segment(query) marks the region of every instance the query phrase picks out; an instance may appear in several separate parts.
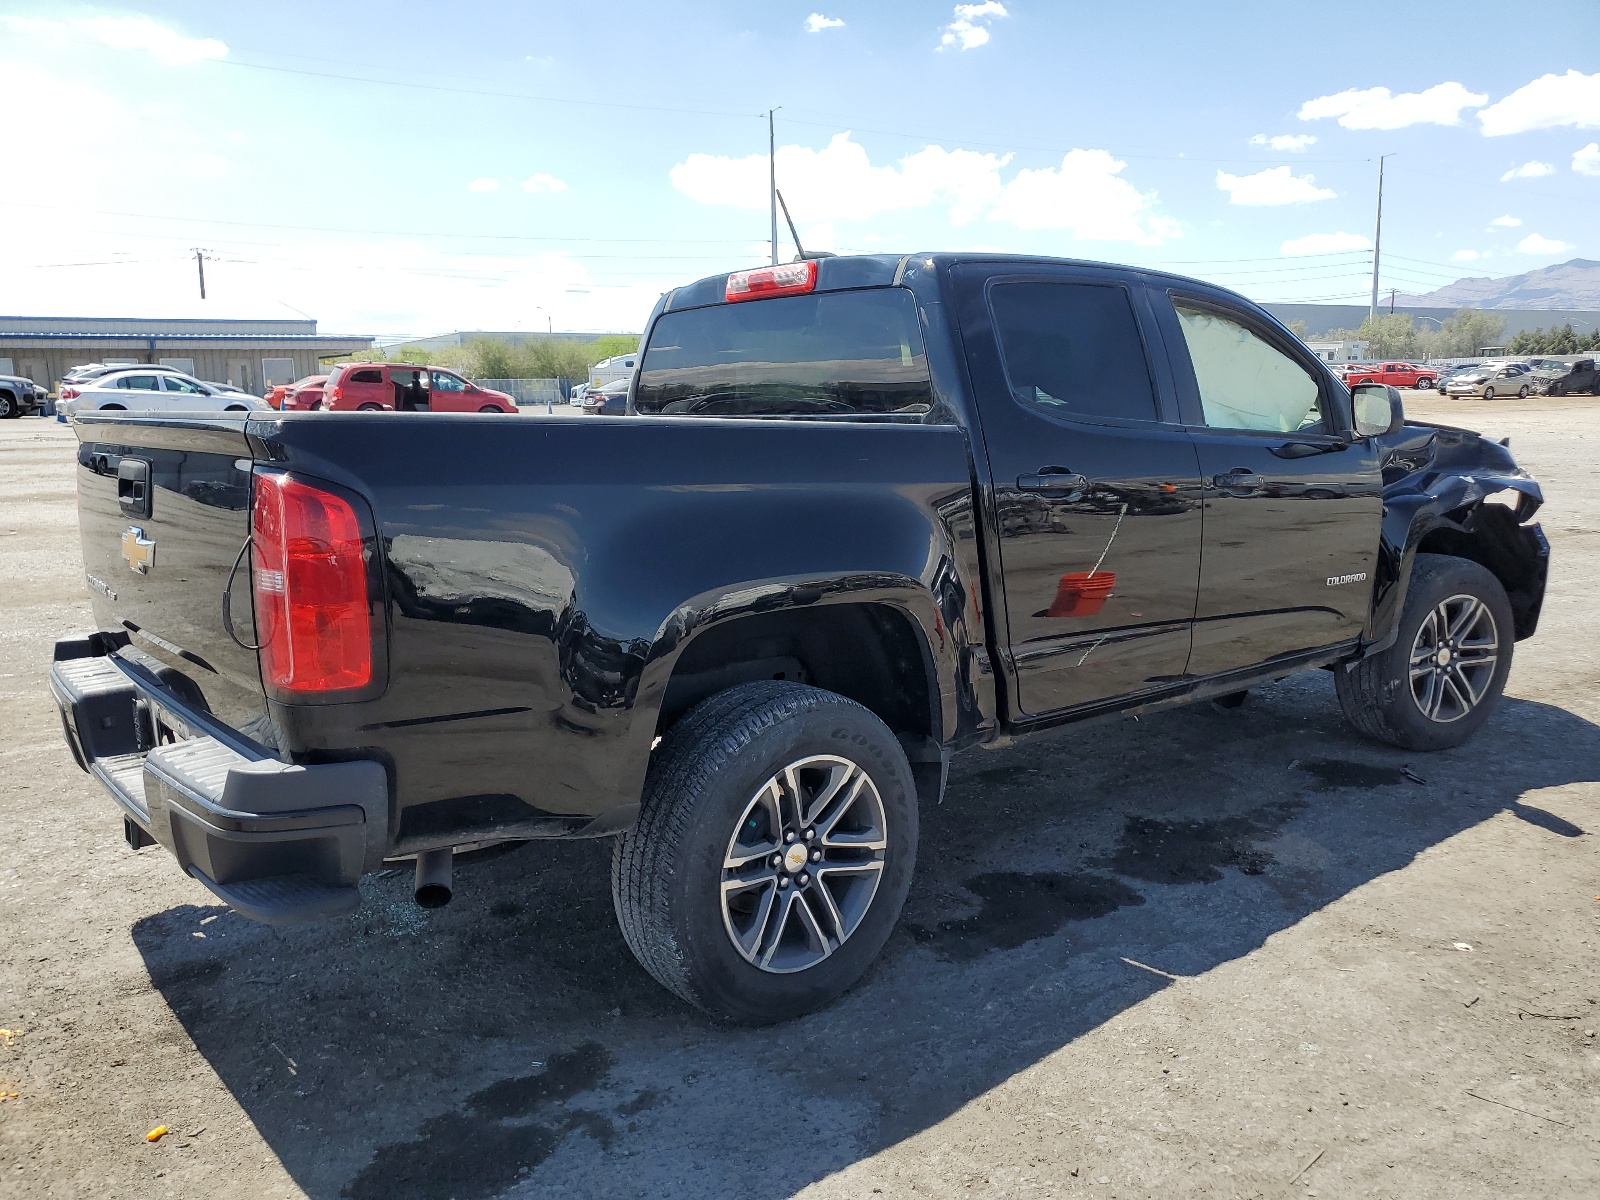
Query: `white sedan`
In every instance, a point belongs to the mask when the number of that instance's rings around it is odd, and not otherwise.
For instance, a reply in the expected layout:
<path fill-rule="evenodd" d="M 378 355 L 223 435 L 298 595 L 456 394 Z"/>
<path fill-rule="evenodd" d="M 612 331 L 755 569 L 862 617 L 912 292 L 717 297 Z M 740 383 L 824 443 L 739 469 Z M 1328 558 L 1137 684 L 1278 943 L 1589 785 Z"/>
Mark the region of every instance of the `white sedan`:
<path fill-rule="evenodd" d="M 243 413 L 258 410 L 271 410 L 257 397 L 235 391 L 226 391 L 178 372 L 126 369 L 101 376 L 81 386 L 63 385 L 63 392 L 70 390 L 75 394 L 62 397 L 57 406 L 72 418 L 89 411 L 125 411 L 146 413 L 205 412 Z"/>

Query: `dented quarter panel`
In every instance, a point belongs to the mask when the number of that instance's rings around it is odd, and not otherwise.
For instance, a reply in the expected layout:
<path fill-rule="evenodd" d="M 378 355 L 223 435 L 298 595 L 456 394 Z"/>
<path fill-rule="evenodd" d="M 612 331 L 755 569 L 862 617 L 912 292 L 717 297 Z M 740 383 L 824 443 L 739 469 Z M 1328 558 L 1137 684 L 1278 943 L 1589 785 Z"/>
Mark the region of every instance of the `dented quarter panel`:
<path fill-rule="evenodd" d="M 1550 550 L 1540 527 L 1530 520 L 1544 501 L 1541 486 L 1516 464 L 1508 446 L 1469 430 L 1410 421 L 1399 430 L 1380 438 L 1384 487 L 1384 510 L 1371 616 L 1365 639 L 1368 654 L 1388 647 L 1395 636 L 1415 555 L 1425 542 L 1439 543 L 1438 549 L 1484 562 L 1506 585 L 1517 621 L 1516 636 L 1519 641 L 1533 634 L 1543 599 Z M 1485 502 L 1490 496 L 1509 490 L 1519 495 L 1515 508 Z"/>

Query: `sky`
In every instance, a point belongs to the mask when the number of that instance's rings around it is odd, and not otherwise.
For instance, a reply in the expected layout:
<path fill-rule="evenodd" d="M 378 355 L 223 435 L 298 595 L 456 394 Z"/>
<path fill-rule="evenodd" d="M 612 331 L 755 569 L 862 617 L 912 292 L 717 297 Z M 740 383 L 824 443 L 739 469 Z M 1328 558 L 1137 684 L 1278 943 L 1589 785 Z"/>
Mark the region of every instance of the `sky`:
<path fill-rule="evenodd" d="M 0 0 L 0 116 L 6 185 L 0 189 L 0 313 L 15 315 L 317 317 L 322 332 L 400 339 L 461 329 L 638 331 L 659 293 L 690 280 L 768 260 L 767 110 L 775 108 L 778 182 L 806 248 L 850 252 L 991 250 L 1133 263 L 1209 279 L 1261 301 L 1366 302 L 1380 155 L 1385 159 L 1381 289 L 1420 294 L 1463 276 L 1509 275 L 1600 251 L 1600 5 L 1593 0 L 1460 0 L 1448 6 L 1350 0 L 1334 7 L 1276 1 L 1105 3 L 1082 0 L 699 0 L 695 3 L 460 0 L 454 3 L 148 3 L 125 8 Z M 198 298 L 196 248 L 203 255 L 208 298 Z"/>

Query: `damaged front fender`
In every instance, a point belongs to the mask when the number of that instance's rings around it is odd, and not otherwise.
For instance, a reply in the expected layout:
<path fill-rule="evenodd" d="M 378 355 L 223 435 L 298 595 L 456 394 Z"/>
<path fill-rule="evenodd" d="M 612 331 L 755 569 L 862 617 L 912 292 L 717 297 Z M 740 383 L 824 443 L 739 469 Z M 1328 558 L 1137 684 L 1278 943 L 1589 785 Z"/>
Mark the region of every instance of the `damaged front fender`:
<path fill-rule="evenodd" d="M 1379 439 L 1383 447 L 1384 511 L 1371 615 L 1363 646 L 1366 655 L 1388 648 L 1396 636 L 1416 553 L 1448 554 L 1478 562 L 1493 573 L 1505 588 L 1512 607 L 1516 641 L 1532 636 L 1537 626 L 1548 575 L 1549 545 L 1540 527 L 1531 520 L 1544 501 L 1541 488 L 1513 459 L 1508 444 L 1489 440 L 1472 431 L 1411 422 L 1394 433 Z"/>

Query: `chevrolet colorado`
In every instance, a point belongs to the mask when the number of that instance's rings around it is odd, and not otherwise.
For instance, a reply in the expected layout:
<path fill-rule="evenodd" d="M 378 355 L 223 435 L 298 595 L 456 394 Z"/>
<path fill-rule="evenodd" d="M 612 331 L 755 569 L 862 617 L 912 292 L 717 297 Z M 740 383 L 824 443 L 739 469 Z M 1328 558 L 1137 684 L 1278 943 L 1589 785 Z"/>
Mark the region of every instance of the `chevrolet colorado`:
<path fill-rule="evenodd" d="M 916 857 L 919 806 L 940 799 L 951 753 L 1079 727 L 1084 719 L 1222 697 L 1310 668 L 1331 670 L 1345 715 L 1363 734 L 1418 751 L 1460 745 L 1492 715 L 1518 641 L 1536 630 L 1549 548 L 1533 516 L 1543 497 L 1504 446 L 1464 430 L 1407 422 L 1392 387 L 1346 387 L 1271 316 L 1235 294 L 1187 278 L 1084 262 L 962 254 L 825 258 L 708 278 L 665 294 L 650 317 L 624 419 L 528 418 L 507 423 L 441 413 L 88 414 L 75 420 L 82 554 L 97 628 L 56 644 L 51 682 L 72 754 L 118 801 L 131 845 L 162 844 L 190 876 L 247 917 L 280 924 L 351 912 L 362 874 L 415 858 L 419 903 L 449 900 L 453 852 L 508 841 L 613 836 L 613 902 L 627 945 L 661 984 L 721 1019 L 771 1022 L 826 1004 L 860 977 L 896 923 Z"/>

